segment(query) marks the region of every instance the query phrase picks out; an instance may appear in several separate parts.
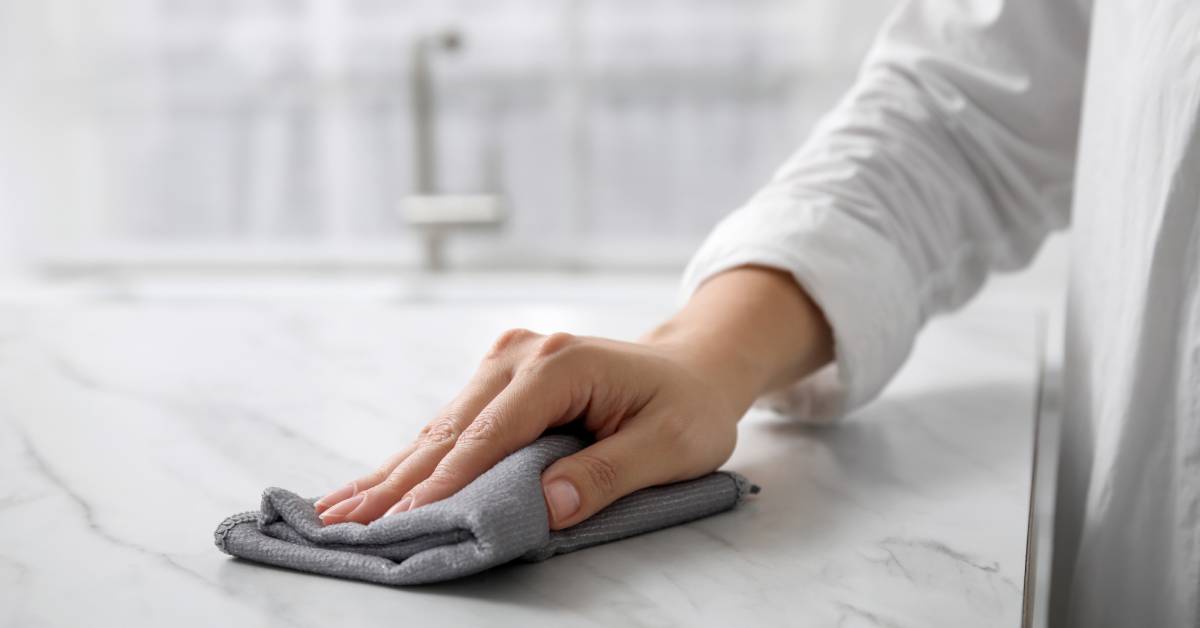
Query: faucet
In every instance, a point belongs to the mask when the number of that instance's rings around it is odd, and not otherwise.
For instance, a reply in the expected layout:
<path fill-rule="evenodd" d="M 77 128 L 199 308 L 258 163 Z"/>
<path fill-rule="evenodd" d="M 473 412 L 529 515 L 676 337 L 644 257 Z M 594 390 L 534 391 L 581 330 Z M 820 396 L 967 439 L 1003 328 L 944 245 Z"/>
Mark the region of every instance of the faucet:
<path fill-rule="evenodd" d="M 504 211 L 502 199 L 497 193 L 465 194 L 443 194 L 438 191 L 438 156 L 436 136 L 437 104 L 431 73 L 431 56 L 438 51 L 455 52 L 463 47 L 463 36 L 453 29 L 417 37 L 412 47 L 410 73 L 411 114 L 413 139 L 412 172 L 413 192 L 403 200 L 401 211 L 406 223 L 419 233 L 422 241 L 424 266 L 427 270 L 440 271 L 445 269 L 445 243 L 449 233 L 456 230 L 496 228 L 503 223 Z"/>

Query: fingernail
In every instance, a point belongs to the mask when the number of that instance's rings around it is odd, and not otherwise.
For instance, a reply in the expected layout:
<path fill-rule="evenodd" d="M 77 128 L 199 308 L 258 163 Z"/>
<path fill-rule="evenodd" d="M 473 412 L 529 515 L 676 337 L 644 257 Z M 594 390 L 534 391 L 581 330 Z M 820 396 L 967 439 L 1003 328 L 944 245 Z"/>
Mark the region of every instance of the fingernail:
<path fill-rule="evenodd" d="M 403 499 L 391 507 L 384 515 L 386 517 L 395 514 L 408 511 L 411 506 L 413 500 L 411 496 L 405 496 Z"/>
<path fill-rule="evenodd" d="M 578 510 L 580 506 L 580 496 L 576 488 L 568 481 L 564 479 L 559 479 L 546 484 L 544 488 L 545 497 L 550 510 L 551 520 L 555 522 L 561 522 L 573 516 Z"/>
<path fill-rule="evenodd" d="M 350 483 L 328 494 L 317 501 L 315 507 L 318 514 L 320 514 L 331 507 L 351 497 L 357 493 L 356 487 L 356 483 Z"/>
<path fill-rule="evenodd" d="M 342 501 L 321 515 L 321 518 L 324 523 L 337 523 L 345 520 L 347 516 L 363 503 L 365 502 L 366 497 L 366 493 L 364 492 Z"/>

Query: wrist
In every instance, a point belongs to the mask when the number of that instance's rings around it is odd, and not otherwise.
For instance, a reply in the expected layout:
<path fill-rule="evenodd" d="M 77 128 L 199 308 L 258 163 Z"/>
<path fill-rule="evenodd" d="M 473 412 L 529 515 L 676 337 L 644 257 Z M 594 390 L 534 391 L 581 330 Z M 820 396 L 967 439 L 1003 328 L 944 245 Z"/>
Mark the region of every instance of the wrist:
<path fill-rule="evenodd" d="M 735 418 L 740 418 L 770 383 L 770 374 L 767 368 L 743 347 L 682 311 L 644 335 L 639 342 L 666 355 L 683 366 L 701 380 L 705 386 L 720 393 Z"/>
<path fill-rule="evenodd" d="M 813 372 L 833 359 L 833 334 L 821 310 L 789 273 L 762 267 L 739 267 L 714 276 L 704 283 L 680 311 L 643 337 L 642 342 L 674 352 L 707 377 L 710 384 L 726 393 L 740 416 L 759 395 L 795 381 Z"/>

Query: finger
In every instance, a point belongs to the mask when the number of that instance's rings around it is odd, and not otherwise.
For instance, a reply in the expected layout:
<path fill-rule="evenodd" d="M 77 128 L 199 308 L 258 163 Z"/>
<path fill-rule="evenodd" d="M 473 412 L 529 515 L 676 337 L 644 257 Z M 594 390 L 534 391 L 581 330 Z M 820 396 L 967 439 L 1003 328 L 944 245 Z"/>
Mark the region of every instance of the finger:
<path fill-rule="evenodd" d="M 327 524 L 348 521 L 367 523 L 377 518 L 394 506 L 411 487 L 429 475 L 446 452 L 450 450 L 465 427 L 511 381 L 513 370 L 523 359 L 540 335 L 526 329 L 510 329 L 502 334 L 485 355 L 470 384 L 447 409 L 423 429 L 415 444 L 389 468 L 385 465 L 368 476 L 338 491 L 322 501 L 331 501 L 335 497 L 346 496 L 342 501 L 322 512 L 322 521 Z"/>
<path fill-rule="evenodd" d="M 452 449 L 460 434 L 472 420 L 510 381 L 511 369 L 489 368 L 484 364 L 470 385 L 433 421 L 423 428 L 416 442 L 391 459 L 372 473 L 351 484 L 351 492 L 345 486 L 321 501 L 332 502 L 333 498 L 342 497 L 342 501 L 319 512 L 324 523 L 329 524 L 349 521 L 367 523 L 377 518 L 399 501 L 408 490 L 431 473 L 443 456 Z"/>
<path fill-rule="evenodd" d="M 558 460 L 542 473 L 542 483 L 552 531 L 576 525 L 623 496 L 646 487 L 686 479 L 691 475 L 677 465 L 684 455 L 675 448 L 679 440 L 665 436 L 659 422 L 642 417 L 637 420 L 631 420 L 611 437 L 603 439 L 575 454 Z"/>
<path fill-rule="evenodd" d="M 361 491 L 376 485 L 384 479 L 387 475 L 416 449 L 416 442 L 405 447 L 391 456 L 381 465 L 371 472 L 320 498 L 315 505 L 316 513 L 320 515 L 330 508 L 356 495 Z"/>
<path fill-rule="evenodd" d="M 441 500 L 454 494 L 511 453 L 533 441 L 549 427 L 580 414 L 585 408 L 589 395 L 581 392 L 577 381 L 580 377 L 568 361 L 585 360 L 586 356 L 574 355 L 527 369 L 495 398 L 464 431 L 451 451 L 443 458 L 430 476 L 410 491 L 409 509 Z M 573 343 L 568 335 L 549 336 L 539 351 L 545 357 L 562 349 L 554 345 Z"/>

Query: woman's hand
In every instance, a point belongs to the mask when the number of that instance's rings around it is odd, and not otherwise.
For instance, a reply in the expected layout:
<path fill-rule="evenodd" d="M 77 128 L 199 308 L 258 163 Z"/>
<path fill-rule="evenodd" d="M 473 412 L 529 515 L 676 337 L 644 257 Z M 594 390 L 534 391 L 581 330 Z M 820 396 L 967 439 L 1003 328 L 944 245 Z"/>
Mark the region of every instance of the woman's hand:
<path fill-rule="evenodd" d="M 420 432 L 416 441 L 368 475 L 317 504 L 326 524 L 343 521 L 369 522 L 383 515 L 415 508 L 450 496 L 506 456 L 536 439 L 546 430 L 581 417 L 584 426 L 598 438 L 595 444 L 550 466 L 542 477 L 553 529 L 572 526 L 622 496 L 643 487 L 698 477 L 720 466 L 734 450 L 736 422 L 750 400 L 731 395 L 712 374 L 670 348 L 559 334 L 544 336 L 517 328 L 500 336 L 465 390 Z"/>
<path fill-rule="evenodd" d="M 823 317 L 788 275 L 764 269 L 745 268 L 721 274 L 703 286 L 684 310 L 636 344 L 560 333 L 544 336 L 520 328 L 503 334 L 484 358 L 469 384 L 411 443 L 371 473 L 320 499 L 316 510 L 325 524 L 353 521 L 361 524 L 449 497 L 511 453 L 535 440 L 546 430 L 578 419 L 598 440 L 590 447 L 557 461 L 544 471 L 542 479 L 552 530 L 573 526 L 626 494 L 645 487 L 699 477 L 716 469 L 729 458 L 735 446 L 737 421 L 761 391 L 812 371 L 832 357 L 832 343 Z"/>

